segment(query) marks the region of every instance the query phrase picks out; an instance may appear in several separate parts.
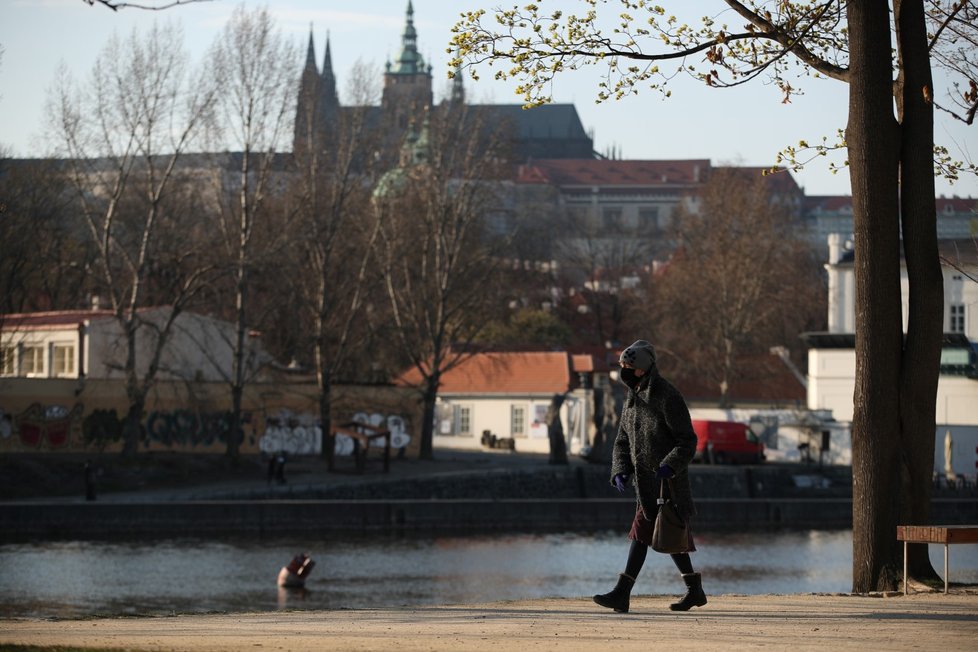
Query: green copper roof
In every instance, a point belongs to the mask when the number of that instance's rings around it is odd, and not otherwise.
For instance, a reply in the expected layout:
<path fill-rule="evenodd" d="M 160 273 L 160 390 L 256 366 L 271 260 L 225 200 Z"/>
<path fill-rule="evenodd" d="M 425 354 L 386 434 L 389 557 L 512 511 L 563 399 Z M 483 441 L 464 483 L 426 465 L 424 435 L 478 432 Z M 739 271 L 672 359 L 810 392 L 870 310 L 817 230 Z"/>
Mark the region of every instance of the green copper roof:
<path fill-rule="evenodd" d="M 417 32 L 413 23 L 413 16 L 414 12 L 412 4 L 409 0 L 407 10 L 407 15 L 405 28 L 402 34 L 402 48 L 400 56 L 391 70 L 391 74 L 400 75 L 411 75 L 427 72 L 423 59 L 417 49 Z"/>

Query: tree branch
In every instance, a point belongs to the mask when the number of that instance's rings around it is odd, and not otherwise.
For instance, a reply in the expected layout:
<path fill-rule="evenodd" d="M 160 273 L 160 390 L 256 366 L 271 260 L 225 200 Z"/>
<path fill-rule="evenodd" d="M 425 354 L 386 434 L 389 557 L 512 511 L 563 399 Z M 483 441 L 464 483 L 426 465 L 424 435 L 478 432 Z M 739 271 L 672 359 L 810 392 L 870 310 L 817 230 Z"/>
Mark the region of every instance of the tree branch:
<path fill-rule="evenodd" d="M 91 6 L 98 4 L 117 12 L 119 9 L 130 8 L 154 11 L 164 10 L 175 6 L 187 4 L 213 1 L 211 0 L 172 0 L 165 4 L 157 6 L 152 6 L 128 2 L 120 2 L 117 0 L 81 0 Z"/>

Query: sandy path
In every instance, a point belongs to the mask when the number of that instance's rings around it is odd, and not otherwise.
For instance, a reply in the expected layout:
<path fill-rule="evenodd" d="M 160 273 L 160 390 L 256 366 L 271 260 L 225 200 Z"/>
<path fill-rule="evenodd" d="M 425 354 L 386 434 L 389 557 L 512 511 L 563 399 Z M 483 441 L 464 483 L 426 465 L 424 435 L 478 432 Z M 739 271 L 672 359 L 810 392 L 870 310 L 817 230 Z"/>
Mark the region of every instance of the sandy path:
<path fill-rule="evenodd" d="M 834 650 L 842 648 L 877 650 L 978 650 L 978 595 L 970 593 L 924 593 L 881 597 L 823 595 L 715 596 L 707 606 L 684 614 L 668 612 L 669 596 L 634 597 L 630 614 L 615 614 L 599 608 L 588 599 L 553 599 L 457 606 L 414 608 L 99 619 L 67 621 L 41 620 L 0 620 L 0 643 L 152 650 L 226 651 L 259 650 L 452 650 L 587 650 L 591 652 L 619 652 L 623 650 L 743 650 L 763 648 L 774 650 Z"/>

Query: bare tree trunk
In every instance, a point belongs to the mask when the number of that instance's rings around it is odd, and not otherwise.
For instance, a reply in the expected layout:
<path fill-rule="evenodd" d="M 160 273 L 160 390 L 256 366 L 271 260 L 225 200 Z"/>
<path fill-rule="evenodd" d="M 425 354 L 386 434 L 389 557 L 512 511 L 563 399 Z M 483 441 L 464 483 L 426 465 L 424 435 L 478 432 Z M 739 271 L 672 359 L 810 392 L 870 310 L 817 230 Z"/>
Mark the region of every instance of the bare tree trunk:
<path fill-rule="evenodd" d="M 419 459 L 430 460 L 434 458 L 433 451 L 433 441 L 435 410 L 436 401 L 440 382 L 440 375 L 437 370 L 427 378 L 424 387 L 422 396 L 423 402 L 423 417 L 419 455 Z"/>
<path fill-rule="evenodd" d="M 855 235 L 856 327 L 856 381 L 852 430 L 853 455 L 853 592 L 863 592 L 895 589 L 899 565 L 895 531 L 898 516 L 899 468 L 900 417 L 894 405 L 899 396 L 899 377 L 902 343 L 898 209 L 898 178 L 899 130 L 893 114 L 892 71 L 888 5 L 884 0 L 848 3 L 851 85 L 846 140 L 848 145 Z"/>
<path fill-rule="evenodd" d="M 142 421 L 144 414 L 145 397 L 133 394 L 128 396 L 129 405 L 127 414 L 123 422 L 122 429 L 123 447 L 122 456 L 131 458 L 138 453 L 138 446 L 142 436 Z"/>
<path fill-rule="evenodd" d="M 901 457 L 902 483 L 900 522 L 912 524 L 929 524 L 936 425 L 935 408 L 939 375 L 943 322 L 943 278 L 939 258 L 936 223 L 935 186 L 932 160 L 934 119 L 933 106 L 928 99 L 933 91 L 923 0 L 896 0 L 894 4 L 900 65 L 897 93 L 897 104 L 901 120 L 901 158 L 900 177 L 903 242 L 909 284 L 908 325 L 900 379 Z M 926 544 L 912 544 L 909 548 L 908 570 L 913 577 L 937 582 L 938 578 L 930 562 Z"/>

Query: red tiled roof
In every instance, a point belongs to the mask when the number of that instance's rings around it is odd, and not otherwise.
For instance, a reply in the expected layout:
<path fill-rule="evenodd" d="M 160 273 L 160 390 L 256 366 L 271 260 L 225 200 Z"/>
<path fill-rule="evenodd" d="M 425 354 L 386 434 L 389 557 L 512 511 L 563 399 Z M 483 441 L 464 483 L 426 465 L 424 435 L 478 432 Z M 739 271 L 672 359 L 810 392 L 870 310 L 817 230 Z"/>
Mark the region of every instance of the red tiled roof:
<path fill-rule="evenodd" d="M 572 354 L 572 368 L 575 373 L 592 373 L 595 369 L 595 365 L 593 356 L 588 354 Z"/>
<path fill-rule="evenodd" d="M 89 320 L 111 317 L 113 313 L 109 310 L 92 310 L 70 310 L 28 313 L 13 313 L 0 315 L 0 328 L 8 330 L 28 328 L 37 329 L 47 329 L 70 326 L 80 325 Z"/>
<path fill-rule="evenodd" d="M 447 394 L 550 394 L 567 392 L 571 387 L 571 367 L 569 354 L 565 352 L 494 352 L 474 354 L 443 375 L 439 393 Z M 399 385 L 419 385 L 422 379 L 416 368 L 411 368 L 394 381 Z"/>
<path fill-rule="evenodd" d="M 587 159 L 546 159 L 533 161 L 519 167 L 516 182 L 521 183 L 549 183 L 561 186 L 583 185 L 588 186 L 640 186 L 689 185 L 703 183 L 710 169 L 710 161 L 706 159 L 680 160 L 609 160 Z"/>
<path fill-rule="evenodd" d="M 743 369 L 750 369 L 749 377 L 734 378 L 729 389 L 729 397 L 730 401 L 765 402 L 776 404 L 797 404 L 804 405 L 807 399 L 807 390 L 776 356 L 767 354 L 741 356 L 737 363 Z M 687 377 L 680 373 L 670 374 L 668 369 L 665 374 L 680 390 L 687 401 L 719 401 L 720 392 L 717 385 L 702 377 Z"/>

